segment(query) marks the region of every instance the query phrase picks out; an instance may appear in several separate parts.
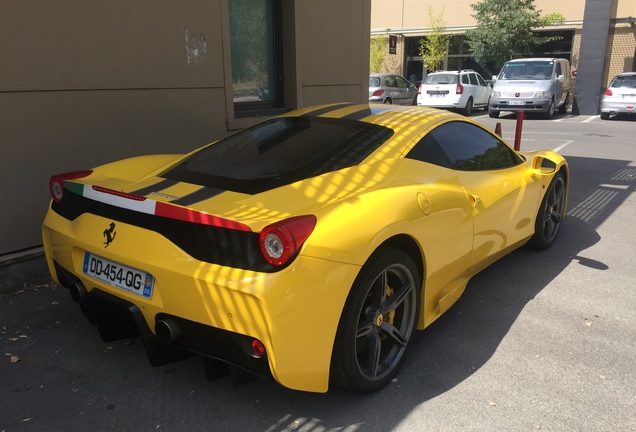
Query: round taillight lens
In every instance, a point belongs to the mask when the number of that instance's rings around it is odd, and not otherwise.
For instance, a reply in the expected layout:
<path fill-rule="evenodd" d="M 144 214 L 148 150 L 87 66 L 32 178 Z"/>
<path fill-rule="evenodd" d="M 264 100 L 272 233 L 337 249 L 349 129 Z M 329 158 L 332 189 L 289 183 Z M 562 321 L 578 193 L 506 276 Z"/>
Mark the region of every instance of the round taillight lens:
<path fill-rule="evenodd" d="M 60 174 L 55 175 L 50 178 L 49 185 L 49 189 L 51 196 L 56 203 L 60 203 L 64 192 L 64 180 L 71 180 L 86 177 L 92 173 L 92 170 L 84 170 L 82 171 L 77 171 Z"/>
<path fill-rule="evenodd" d="M 265 348 L 262 342 L 257 339 L 253 339 L 251 343 L 251 347 L 254 357 L 258 357 L 258 358 L 262 357 L 265 353 Z"/>
<path fill-rule="evenodd" d="M 304 215 L 283 220 L 267 226 L 262 230 L 259 237 L 260 241 L 260 248 L 263 255 L 270 264 L 278 267 L 287 264 L 296 254 L 300 249 L 315 227 L 316 221 L 316 217 L 312 215 Z"/>
<path fill-rule="evenodd" d="M 604 95 L 608 96 L 612 96 L 613 94 L 611 90 L 609 89 L 607 89 L 604 93 Z"/>

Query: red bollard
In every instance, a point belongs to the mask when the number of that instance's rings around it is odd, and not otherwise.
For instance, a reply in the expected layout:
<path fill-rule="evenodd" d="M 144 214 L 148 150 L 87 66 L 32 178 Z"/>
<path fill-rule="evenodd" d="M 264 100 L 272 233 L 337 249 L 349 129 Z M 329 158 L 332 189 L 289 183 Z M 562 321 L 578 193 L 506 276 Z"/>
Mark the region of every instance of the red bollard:
<path fill-rule="evenodd" d="M 518 151 L 520 150 L 521 135 L 524 116 L 524 111 L 518 111 L 517 114 L 517 119 L 515 136 L 514 147 L 515 150 Z"/>
<path fill-rule="evenodd" d="M 499 122 L 497 122 L 495 128 L 495 133 L 501 138 L 502 136 L 501 123 Z"/>

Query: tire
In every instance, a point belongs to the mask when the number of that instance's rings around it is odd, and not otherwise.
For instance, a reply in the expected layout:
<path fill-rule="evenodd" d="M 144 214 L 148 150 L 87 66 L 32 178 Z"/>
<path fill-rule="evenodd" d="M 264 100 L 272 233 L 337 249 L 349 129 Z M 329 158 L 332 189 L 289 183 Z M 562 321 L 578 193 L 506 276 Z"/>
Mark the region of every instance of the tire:
<path fill-rule="evenodd" d="M 392 100 L 389 98 L 388 98 L 384 100 L 383 104 L 392 104 Z"/>
<path fill-rule="evenodd" d="M 568 107 L 569 103 L 569 93 L 568 93 L 563 104 L 558 110 L 559 114 L 566 114 L 567 112 Z"/>
<path fill-rule="evenodd" d="M 610 113 L 608 112 L 601 112 L 600 117 L 603 120 L 608 120 L 610 116 Z"/>
<path fill-rule="evenodd" d="M 497 111 L 489 109 L 488 112 L 490 118 L 498 118 L 500 113 L 500 111 Z"/>
<path fill-rule="evenodd" d="M 537 216 L 535 224 L 535 232 L 528 244 L 529 247 L 539 250 L 545 250 L 551 247 L 554 243 L 560 230 L 563 218 L 565 217 L 565 204 L 566 188 L 564 174 L 559 171 L 552 180 L 541 203 Z"/>
<path fill-rule="evenodd" d="M 363 393 L 370 393 L 384 387 L 397 373 L 405 359 L 415 332 L 419 316 L 421 293 L 421 280 L 416 266 L 410 256 L 396 248 L 384 248 L 375 252 L 362 268 L 354 283 L 342 313 L 333 350 L 331 370 L 331 381 L 337 386 Z"/>
<path fill-rule="evenodd" d="M 554 99 L 552 99 L 551 98 L 550 103 L 548 110 L 543 115 L 544 118 L 547 119 L 552 119 L 554 115 L 555 111 L 555 108 Z"/>
<path fill-rule="evenodd" d="M 471 96 L 466 103 L 466 105 L 462 110 L 463 115 L 468 116 L 471 114 L 473 107 L 473 100 Z"/>

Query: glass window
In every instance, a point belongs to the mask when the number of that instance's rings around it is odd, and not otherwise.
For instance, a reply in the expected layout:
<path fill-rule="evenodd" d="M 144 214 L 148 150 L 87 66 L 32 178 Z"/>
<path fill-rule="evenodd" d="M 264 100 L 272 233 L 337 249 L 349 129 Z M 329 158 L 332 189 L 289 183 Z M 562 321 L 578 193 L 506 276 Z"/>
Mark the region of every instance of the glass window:
<path fill-rule="evenodd" d="M 470 82 L 471 84 L 476 86 L 479 85 L 476 75 L 477 74 L 472 73 L 468 75 L 470 76 Z"/>
<path fill-rule="evenodd" d="M 476 75 L 480 86 L 486 87 L 487 85 L 483 78 L 482 79 L 481 75 L 478 74 Z"/>
<path fill-rule="evenodd" d="M 358 164 L 374 151 L 393 134 L 393 130 L 381 126 L 350 120 L 300 116 L 302 117 L 276 118 L 244 130 L 199 151 L 182 163 L 163 174 L 164 178 L 198 184 L 214 188 L 253 194 L 301 180 Z"/>
<path fill-rule="evenodd" d="M 410 83 L 401 77 L 396 77 L 397 83 L 399 88 L 406 88 L 410 87 Z"/>
<path fill-rule="evenodd" d="M 464 84 L 468 85 L 469 83 L 469 79 L 467 74 L 463 74 L 465 75 L 462 75 L 461 80 L 462 80 L 462 84 Z"/>
<path fill-rule="evenodd" d="M 240 117 L 240 111 L 255 111 L 282 106 L 282 78 L 281 21 L 280 1 L 272 0 L 228 0 L 229 10 L 231 57 L 234 109 Z"/>
<path fill-rule="evenodd" d="M 409 152 L 406 156 L 406 158 L 417 160 L 448 168 L 451 167 L 448 160 L 430 133 L 428 134 L 418 142 Z"/>
<path fill-rule="evenodd" d="M 464 122 L 449 122 L 438 127 L 429 133 L 439 145 L 448 159 L 452 168 L 463 171 L 473 171 L 492 170 L 506 168 L 520 164 L 522 160 L 514 151 L 492 134 L 474 125 Z"/>

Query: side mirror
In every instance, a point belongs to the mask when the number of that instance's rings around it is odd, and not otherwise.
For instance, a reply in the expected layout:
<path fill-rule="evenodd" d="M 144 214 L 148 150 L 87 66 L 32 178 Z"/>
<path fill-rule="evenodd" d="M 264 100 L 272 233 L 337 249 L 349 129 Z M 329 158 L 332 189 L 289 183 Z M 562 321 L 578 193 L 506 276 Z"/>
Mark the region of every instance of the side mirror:
<path fill-rule="evenodd" d="M 497 76 L 495 75 L 493 75 L 492 78 L 492 83 L 493 83 L 497 80 Z"/>
<path fill-rule="evenodd" d="M 561 83 L 563 83 L 565 78 L 565 76 L 564 75 L 560 75 L 557 77 L 557 81 Z"/>
<path fill-rule="evenodd" d="M 552 161 L 540 155 L 534 155 L 532 162 L 532 170 L 537 174 L 541 175 L 550 174 L 556 171 L 557 165 Z"/>

